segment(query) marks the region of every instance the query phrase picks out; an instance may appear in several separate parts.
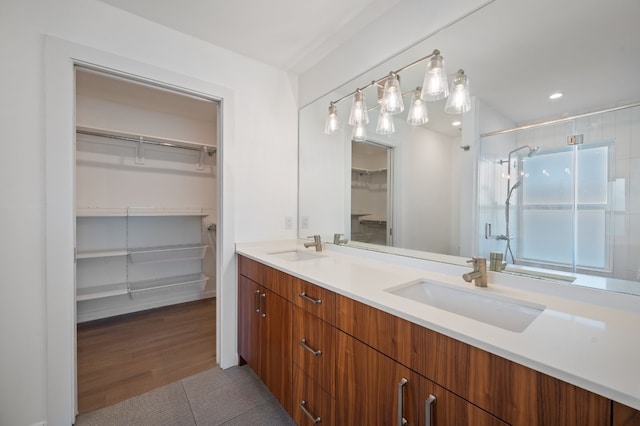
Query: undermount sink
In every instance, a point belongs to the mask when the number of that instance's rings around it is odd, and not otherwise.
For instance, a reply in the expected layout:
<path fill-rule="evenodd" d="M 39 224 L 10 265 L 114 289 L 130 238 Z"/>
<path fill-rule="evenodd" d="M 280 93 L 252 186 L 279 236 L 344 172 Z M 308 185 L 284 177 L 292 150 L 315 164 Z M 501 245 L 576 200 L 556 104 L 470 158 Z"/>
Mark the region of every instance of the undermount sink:
<path fill-rule="evenodd" d="M 267 254 L 272 255 L 284 260 L 293 262 L 316 259 L 321 258 L 326 256 L 314 251 L 307 251 L 296 249 L 290 249 L 292 250 L 287 250 L 269 253 Z"/>
<path fill-rule="evenodd" d="M 484 290 L 461 289 L 448 285 L 425 280 L 420 280 L 384 290 L 390 293 L 440 309 L 514 332 L 523 332 L 545 308 L 545 306 L 495 295 L 479 294 Z"/>

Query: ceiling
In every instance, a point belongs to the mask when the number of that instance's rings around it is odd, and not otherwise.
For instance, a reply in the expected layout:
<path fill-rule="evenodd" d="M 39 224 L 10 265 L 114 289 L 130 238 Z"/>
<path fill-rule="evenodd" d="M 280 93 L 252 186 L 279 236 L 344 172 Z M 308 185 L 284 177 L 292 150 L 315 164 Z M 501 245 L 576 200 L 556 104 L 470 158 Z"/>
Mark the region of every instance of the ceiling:
<path fill-rule="evenodd" d="M 522 124 L 553 117 L 559 117 L 640 99 L 640 26 L 636 23 L 640 12 L 640 0 L 618 0 L 611 2 L 599 0 L 497 0 L 401 54 L 399 58 L 368 72 L 338 90 L 347 92 L 429 53 L 435 48 L 441 50 L 450 73 L 463 67 L 471 82 L 471 92 L 516 124 Z M 409 3 L 401 5 L 399 0 L 326 0 L 319 2 L 292 0 L 259 1 L 255 0 L 181 0 L 100 0 L 106 3 L 178 31 L 288 71 L 301 74 L 395 6 L 413 7 Z M 442 112 L 440 106 L 430 106 L 431 121 L 426 126 L 445 134 L 457 135 L 459 130 L 451 126 L 452 117 Z M 404 92 L 420 85 L 424 67 L 420 64 L 401 75 Z M 548 95 L 560 90 L 566 95 L 557 102 L 549 102 Z"/>
<path fill-rule="evenodd" d="M 301 73 L 308 69 L 333 50 L 394 6 L 400 0 L 325 0 L 321 1 L 277 0 L 262 1 L 248 0 L 100 0 L 106 3 L 162 25 L 285 70 Z"/>

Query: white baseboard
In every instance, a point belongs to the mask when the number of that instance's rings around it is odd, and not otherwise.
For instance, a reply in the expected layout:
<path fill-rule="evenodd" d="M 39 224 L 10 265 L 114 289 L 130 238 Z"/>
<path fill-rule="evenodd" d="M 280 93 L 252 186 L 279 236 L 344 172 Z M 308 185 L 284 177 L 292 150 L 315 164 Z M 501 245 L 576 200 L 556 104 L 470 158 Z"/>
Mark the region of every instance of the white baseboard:
<path fill-rule="evenodd" d="M 42 422 L 38 422 L 31 425 L 29 426 L 47 426 L 47 425 L 46 421 L 40 421 Z"/>

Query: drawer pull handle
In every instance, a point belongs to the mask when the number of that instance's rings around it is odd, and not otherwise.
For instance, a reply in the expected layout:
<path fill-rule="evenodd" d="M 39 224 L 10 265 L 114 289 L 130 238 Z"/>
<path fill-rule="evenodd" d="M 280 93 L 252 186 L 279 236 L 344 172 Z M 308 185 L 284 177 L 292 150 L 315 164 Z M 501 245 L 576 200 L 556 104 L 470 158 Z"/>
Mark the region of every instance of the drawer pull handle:
<path fill-rule="evenodd" d="M 299 294 L 299 296 L 308 301 L 316 305 L 323 303 L 321 299 L 314 299 L 308 296 L 307 295 L 305 291 L 303 291 L 303 292 Z"/>
<path fill-rule="evenodd" d="M 254 308 L 256 313 L 260 313 L 259 298 L 260 294 L 260 290 L 256 290 L 254 294 Z"/>
<path fill-rule="evenodd" d="M 432 414 L 433 405 L 436 401 L 436 397 L 432 394 L 430 394 L 428 398 L 426 400 L 426 407 L 425 426 L 431 426 Z"/>
<path fill-rule="evenodd" d="M 303 413 L 314 423 L 312 424 L 317 424 L 322 422 L 322 418 L 314 416 L 307 410 L 306 405 L 306 400 L 305 402 L 304 400 L 299 403 L 299 407 L 303 410 Z"/>
<path fill-rule="evenodd" d="M 262 293 L 260 299 L 260 305 L 261 317 L 264 318 L 267 316 L 266 313 L 265 307 L 266 293 Z"/>
<path fill-rule="evenodd" d="M 404 389 L 408 382 L 407 378 L 402 378 L 401 382 L 398 384 L 397 391 L 397 396 L 398 400 L 397 407 L 397 425 L 402 426 L 407 425 L 407 420 L 403 416 L 403 393 Z"/>
<path fill-rule="evenodd" d="M 302 347 L 313 355 L 315 356 L 319 356 L 323 353 L 319 350 L 314 350 L 306 344 L 306 339 L 304 338 L 302 339 L 301 339 L 299 343 Z"/>

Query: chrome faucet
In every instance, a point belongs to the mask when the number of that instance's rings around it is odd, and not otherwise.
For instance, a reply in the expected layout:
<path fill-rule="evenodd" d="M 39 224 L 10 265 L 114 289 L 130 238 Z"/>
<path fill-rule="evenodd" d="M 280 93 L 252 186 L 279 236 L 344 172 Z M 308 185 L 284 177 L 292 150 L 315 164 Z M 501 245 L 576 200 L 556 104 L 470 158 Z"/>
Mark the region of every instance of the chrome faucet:
<path fill-rule="evenodd" d="M 314 235 L 313 237 L 314 241 L 313 243 L 309 242 L 308 243 L 304 243 L 304 247 L 307 248 L 315 246 L 316 252 L 320 252 L 322 251 L 322 247 L 321 236 L 319 235 Z"/>
<path fill-rule="evenodd" d="M 486 258 L 480 257 L 472 257 L 472 259 L 467 261 L 467 263 L 473 263 L 473 272 L 463 274 L 463 279 L 468 282 L 474 281 L 474 285 L 478 287 L 487 287 L 487 277 L 486 262 Z"/>
<path fill-rule="evenodd" d="M 349 241 L 346 239 L 340 239 L 340 238 L 342 234 L 336 233 L 334 236 L 333 243 L 336 245 L 345 244 Z"/>

